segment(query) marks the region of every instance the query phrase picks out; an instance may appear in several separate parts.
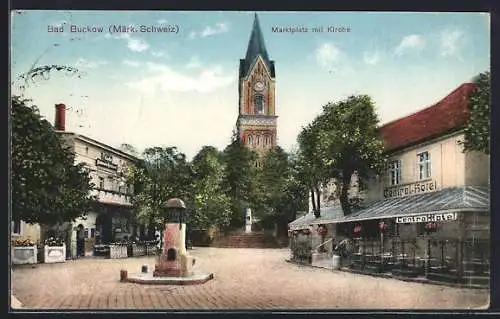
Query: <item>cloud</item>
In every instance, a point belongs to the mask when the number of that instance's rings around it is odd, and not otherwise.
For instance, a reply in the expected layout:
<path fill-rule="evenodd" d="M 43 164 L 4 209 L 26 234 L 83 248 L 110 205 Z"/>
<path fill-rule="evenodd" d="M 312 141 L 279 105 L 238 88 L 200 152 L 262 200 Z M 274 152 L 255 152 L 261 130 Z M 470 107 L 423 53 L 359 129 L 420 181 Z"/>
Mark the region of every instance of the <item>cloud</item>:
<path fill-rule="evenodd" d="M 411 35 L 405 36 L 396 48 L 394 52 L 396 56 L 400 56 L 409 51 L 418 51 L 422 50 L 425 46 L 425 40 L 421 35 L 413 34 Z"/>
<path fill-rule="evenodd" d="M 443 57 L 451 57 L 453 56 L 460 57 L 460 50 L 464 38 L 464 34 L 462 30 L 457 29 L 453 30 L 445 30 L 441 33 L 440 40 L 441 52 L 440 52 Z"/>
<path fill-rule="evenodd" d="M 381 55 L 379 51 L 374 51 L 372 52 L 364 52 L 363 57 L 363 61 L 367 64 L 371 65 L 375 65 L 379 63 L 381 58 Z"/>
<path fill-rule="evenodd" d="M 124 60 L 121 62 L 125 65 L 133 67 L 139 67 L 141 63 L 137 61 L 128 60 Z"/>
<path fill-rule="evenodd" d="M 167 22 L 167 20 L 163 19 L 161 19 L 156 22 L 159 24 L 166 24 Z"/>
<path fill-rule="evenodd" d="M 167 55 L 163 52 L 159 51 L 152 51 L 151 54 L 156 57 L 163 57 Z"/>
<path fill-rule="evenodd" d="M 153 94 L 157 91 L 168 92 L 166 91 L 186 92 L 193 91 L 203 93 L 211 92 L 220 88 L 227 86 L 233 82 L 235 77 L 224 73 L 221 67 L 217 66 L 209 68 L 202 68 L 196 76 L 188 76 L 174 70 L 167 65 L 150 62 L 146 62 L 148 74 L 137 80 L 126 83 L 128 87 L 139 90 L 147 94 Z"/>
<path fill-rule="evenodd" d="M 193 69 L 193 68 L 197 68 L 201 67 L 201 62 L 197 56 L 193 56 L 189 61 L 186 66 L 186 68 Z"/>
<path fill-rule="evenodd" d="M 98 61 L 89 61 L 83 58 L 79 58 L 75 64 L 76 67 L 85 68 L 94 69 L 107 64 L 109 62 L 100 60 Z"/>
<path fill-rule="evenodd" d="M 118 35 L 114 35 L 107 33 L 103 36 L 107 39 L 119 39 L 127 41 L 127 47 L 132 51 L 136 52 L 140 52 L 147 51 L 150 47 L 150 45 L 144 40 L 137 38 L 132 37 L 129 33 L 122 33 Z"/>
<path fill-rule="evenodd" d="M 224 22 L 220 22 L 215 25 L 215 27 L 208 26 L 203 29 L 204 30 L 198 31 L 192 31 L 189 35 L 189 39 L 193 39 L 197 37 L 202 37 L 202 38 L 222 33 L 228 32 L 229 28 L 229 27 L 228 23 Z"/>
<path fill-rule="evenodd" d="M 341 53 L 340 49 L 336 46 L 334 44 L 328 43 L 324 43 L 324 44 L 317 48 L 315 52 L 317 63 L 322 67 L 328 67 L 337 62 L 340 57 Z"/>

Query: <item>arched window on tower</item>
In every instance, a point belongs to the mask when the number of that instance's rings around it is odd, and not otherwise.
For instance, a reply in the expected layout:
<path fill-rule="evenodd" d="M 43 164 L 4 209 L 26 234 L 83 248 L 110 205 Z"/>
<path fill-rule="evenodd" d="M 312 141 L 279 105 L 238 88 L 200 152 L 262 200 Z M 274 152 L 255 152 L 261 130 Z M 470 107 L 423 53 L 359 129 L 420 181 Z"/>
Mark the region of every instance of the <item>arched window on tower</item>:
<path fill-rule="evenodd" d="M 254 137 L 255 136 L 251 135 L 248 137 L 248 141 L 249 145 L 253 145 L 254 143 Z"/>
<path fill-rule="evenodd" d="M 264 113 L 264 96 L 259 94 L 254 96 L 254 114 L 261 115 L 265 114 Z"/>
<path fill-rule="evenodd" d="M 261 136 L 259 135 L 257 135 L 257 145 L 260 145 L 261 141 Z"/>

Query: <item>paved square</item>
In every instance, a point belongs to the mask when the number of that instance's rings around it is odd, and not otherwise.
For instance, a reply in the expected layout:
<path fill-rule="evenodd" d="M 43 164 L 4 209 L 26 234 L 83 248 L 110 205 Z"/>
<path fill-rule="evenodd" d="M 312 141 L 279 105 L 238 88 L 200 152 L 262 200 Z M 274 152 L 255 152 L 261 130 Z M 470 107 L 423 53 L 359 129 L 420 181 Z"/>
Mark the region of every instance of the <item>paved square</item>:
<path fill-rule="evenodd" d="M 196 248 L 189 253 L 197 258 L 195 270 L 214 273 L 214 279 L 202 285 L 184 286 L 145 285 L 119 282 L 121 268 L 125 268 L 131 273 L 140 272 L 142 264 L 148 264 L 151 271 L 154 267 L 155 257 L 132 258 L 117 260 L 90 258 L 58 264 L 41 264 L 34 268 L 27 267 L 13 268 L 12 291 L 24 308 L 33 309 L 471 309 L 484 308 L 489 302 L 489 290 L 463 289 L 416 283 L 411 283 L 329 270 L 299 266 L 285 262 L 289 255 L 289 249 L 244 249 Z"/>

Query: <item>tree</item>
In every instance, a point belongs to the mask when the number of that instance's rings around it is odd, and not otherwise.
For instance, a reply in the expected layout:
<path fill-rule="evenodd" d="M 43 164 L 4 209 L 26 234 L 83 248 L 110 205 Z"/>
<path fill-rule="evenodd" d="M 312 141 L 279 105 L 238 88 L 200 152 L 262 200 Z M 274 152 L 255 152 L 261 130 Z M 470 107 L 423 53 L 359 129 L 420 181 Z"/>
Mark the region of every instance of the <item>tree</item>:
<path fill-rule="evenodd" d="M 194 192 L 194 209 L 189 219 L 191 228 L 196 229 L 207 229 L 213 226 L 223 229 L 229 225 L 231 218 L 231 200 L 228 195 L 224 193 L 225 167 L 221 155 L 217 149 L 211 146 L 204 146 L 196 156 L 192 160 Z"/>
<path fill-rule="evenodd" d="M 295 163 L 298 169 L 297 178 L 308 187 L 314 215 L 318 218 L 321 214 L 320 205 L 321 207 L 321 186 L 326 180 L 326 165 L 320 153 L 319 142 L 320 144 L 320 128 L 317 118 L 314 122 L 303 128 L 298 137 L 299 149 Z"/>
<path fill-rule="evenodd" d="M 139 153 L 136 148 L 132 145 L 127 143 L 122 143 L 119 148 L 121 151 L 131 155 L 135 157 L 139 157 L 140 154 Z"/>
<path fill-rule="evenodd" d="M 179 152 L 176 147 L 152 147 L 146 149 L 143 153 L 142 159 L 138 165 L 129 169 L 127 176 L 128 183 L 134 184 L 134 194 L 132 198 L 132 202 L 137 215 L 138 220 L 149 225 L 150 231 L 162 223 L 165 210 L 165 205 L 168 199 L 175 197 L 181 198 L 189 208 L 192 202 L 191 168 L 184 154 Z"/>
<path fill-rule="evenodd" d="M 280 147 L 277 147 L 267 152 L 264 157 L 262 169 L 259 173 L 259 183 L 262 194 L 263 203 L 265 208 L 261 220 L 266 227 L 272 226 L 276 223 L 278 227 L 278 232 L 282 234 L 286 233 L 288 223 L 294 220 L 296 216 L 296 212 L 307 207 L 307 187 L 297 179 L 297 173 L 294 159 Z"/>
<path fill-rule="evenodd" d="M 231 224 L 232 227 L 241 227 L 244 223 L 244 209 L 248 207 L 254 208 L 256 204 L 260 204 L 255 192 L 256 186 L 256 168 L 254 164 L 258 155 L 244 146 L 238 134 L 234 134 L 231 143 L 223 150 L 223 158 L 226 169 L 226 179 L 224 187 L 226 193 L 231 199 L 231 211 L 232 209 Z"/>
<path fill-rule="evenodd" d="M 490 116 L 491 99 L 490 72 L 483 72 L 477 76 L 475 80 L 476 87 L 469 101 L 470 119 L 465 129 L 465 139 L 463 143 L 464 151 L 479 151 L 489 155 L 490 153 L 490 148 L 491 114 Z"/>
<path fill-rule="evenodd" d="M 374 174 L 379 174 L 385 168 L 386 158 L 384 152 L 383 143 L 378 126 L 378 118 L 375 112 L 374 105 L 370 97 L 366 95 L 351 96 L 345 100 L 333 104 L 329 103 L 324 108 L 316 123 L 318 132 L 317 147 L 318 156 L 323 160 L 325 176 L 333 180 L 337 187 L 340 204 L 345 215 L 351 214 L 352 205 L 349 196 L 349 191 L 353 175 L 356 174 L 359 181 L 364 181 Z"/>
<path fill-rule="evenodd" d="M 12 190 L 12 220 L 20 220 L 33 224 L 38 223 L 52 225 L 72 221 L 94 209 L 95 197 L 89 195 L 93 186 L 88 173 L 85 169 L 84 164 L 75 164 L 75 156 L 73 151 L 66 147 L 50 123 L 39 115 L 38 109 L 34 106 L 28 106 L 29 100 L 14 96 L 12 100 L 11 116 L 12 122 L 12 153 L 11 168 Z"/>

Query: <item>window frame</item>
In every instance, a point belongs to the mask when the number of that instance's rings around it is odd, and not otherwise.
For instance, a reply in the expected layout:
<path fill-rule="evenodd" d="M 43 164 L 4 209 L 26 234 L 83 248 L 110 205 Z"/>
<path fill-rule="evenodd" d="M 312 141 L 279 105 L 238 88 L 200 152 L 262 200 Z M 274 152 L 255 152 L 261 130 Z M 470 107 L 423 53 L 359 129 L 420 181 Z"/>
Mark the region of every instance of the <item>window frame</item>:
<path fill-rule="evenodd" d="M 418 180 L 423 180 L 428 179 L 432 177 L 432 171 L 431 167 L 432 163 L 430 153 L 429 151 L 424 151 L 417 153 L 417 168 Z"/>
<path fill-rule="evenodd" d="M 390 161 L 389 166 L 389 182 L 391 186 L 399 185 L 402 184 L 402 163 L 401 159 L 396 159 L 398 160 L 394 160 Z"/>
<path fill-rule="evenodd" d="M 99 189 L 100 189 L 104 190 L 105 188 L 105 181 L 104 177 L 100 176 L 98 176 L 99 185 Z"/>
<path fill-rule="evenodd" d="M 254 114 L 259 115 L 264 115 L 265 113 L 265 99 L 264 95 L 260 94 L 256 94 L 253 99 L 254 109 Z"/>

